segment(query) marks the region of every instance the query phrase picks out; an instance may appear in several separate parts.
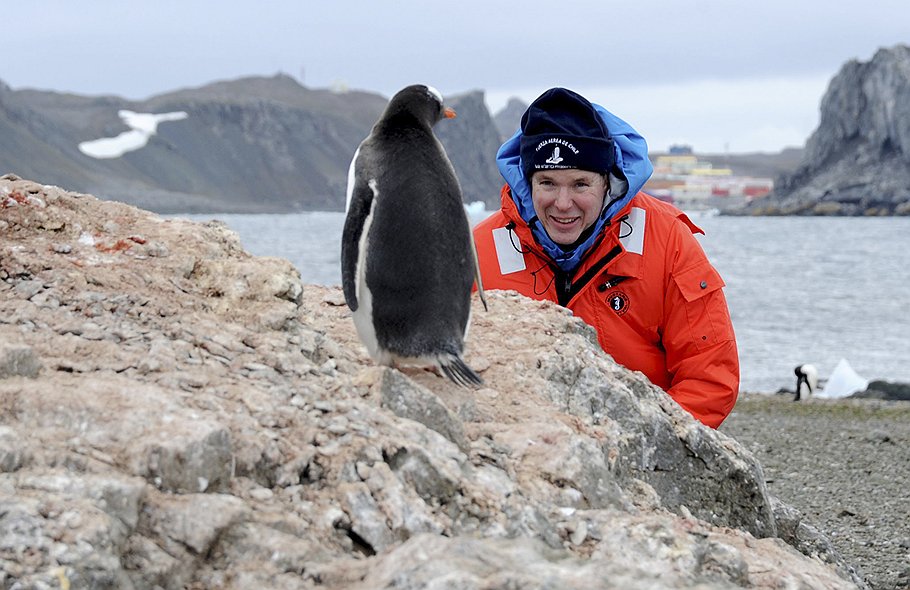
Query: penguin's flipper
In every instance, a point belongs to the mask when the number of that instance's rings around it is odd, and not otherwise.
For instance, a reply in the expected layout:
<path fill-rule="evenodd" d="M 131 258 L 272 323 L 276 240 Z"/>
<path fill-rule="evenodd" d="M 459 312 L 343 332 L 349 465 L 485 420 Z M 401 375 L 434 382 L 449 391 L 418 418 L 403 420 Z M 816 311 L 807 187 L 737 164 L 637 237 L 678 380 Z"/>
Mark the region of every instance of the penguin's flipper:
<path fill-rule="evenodd" d="M 352 198 L 353 190 L 355 184 L 357 172 L 357 162 L 361 147 L 359 145 L 353 156 L 349 166 L 347 181 L 346 191 L 345 214 L 349 211 Z"/>
<path fill-rule="evenodd" d="M 478 386 L 483 384 L 482 378 L 459 357 L 454 355 L 446 355 L 438 358 L 438 365 L 442 373 L 453 382 L 464 387 Z"/>
<path fill-rule="evenodd" d="M 482 302 L 485 311 L 488 311 L 488 306 L 483 287 L 479 264 L 479 260 L 473 236 L 473 232 L 470 232 L 470 244 L 474 267 L 474 276 L 478 294 Z"/>
<path fill-rule="evenodd" d="M 355 170 L 360 151 L 359 147 L 351 164 L 348 180 L 346 209 L 347 213 L 343 229 L 342 240 L 341 264 L 343 292 L 347 303 L 352 311 L 357 311 L 359 305 L 357 298 L 357 267 L 361 237 L 368 218 L 371 212 L 374 196 L 374 192 L 362 170 Z"/>

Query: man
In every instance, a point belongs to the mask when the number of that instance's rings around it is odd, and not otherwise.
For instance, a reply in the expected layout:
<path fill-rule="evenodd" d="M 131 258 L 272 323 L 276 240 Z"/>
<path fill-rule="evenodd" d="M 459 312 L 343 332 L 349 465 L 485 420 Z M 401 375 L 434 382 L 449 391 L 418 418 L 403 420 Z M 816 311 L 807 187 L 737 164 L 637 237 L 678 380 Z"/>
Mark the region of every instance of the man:
<path fill-rule="evenodd" d="M 552 88 L 535 100 L 522 117 L 520 130 L 500 148 L 496 160 L 507 183 L 502 190 L 502 209 L 477 225 L 474 234 L 485 289 L 512 289 L 534 299 L 553 301 L 568 308 L 596 329 L 601 347 L 620 364 L 643 373 L 697 419 L 716 429 L 735 405 L 739 383 L 739 365 L 733 329 L 723 292 L 723 281 L 707 259 L 693 233 L 702 231 L 676 208 L 639 191 L 652 172 L 645 141 L 627 123 L 568 89 Z"/>

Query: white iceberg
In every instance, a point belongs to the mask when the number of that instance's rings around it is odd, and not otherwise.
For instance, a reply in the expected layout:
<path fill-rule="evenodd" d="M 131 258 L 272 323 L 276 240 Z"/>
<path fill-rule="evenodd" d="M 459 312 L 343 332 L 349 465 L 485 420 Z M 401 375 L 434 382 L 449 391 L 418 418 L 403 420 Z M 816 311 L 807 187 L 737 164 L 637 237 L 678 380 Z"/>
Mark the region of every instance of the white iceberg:
<path fill-rule="evenodd" d="M 868 387 L 868 380 L 858 375 L 849 364 L 846 359 L 841 359 L 827 380 L 823 389 L 817 393 L 817 397 L 833 399 L 847 397 L 855 393 L 863 391 Z"/>

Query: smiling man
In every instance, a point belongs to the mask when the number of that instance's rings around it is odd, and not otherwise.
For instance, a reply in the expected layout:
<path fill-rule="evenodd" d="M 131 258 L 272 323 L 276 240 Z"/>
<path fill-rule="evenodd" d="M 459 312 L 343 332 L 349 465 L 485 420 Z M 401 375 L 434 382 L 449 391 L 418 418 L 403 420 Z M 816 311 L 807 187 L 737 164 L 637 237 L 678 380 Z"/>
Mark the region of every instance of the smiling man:
<path fill-rule="evenodd" d="M 532 201 L 535 212 L 543 228 L 551 239 L 558 244 L 569 245 L 577 242 L 583 231 L 593 226 L 602 208 L 606 191 L 606 179 L 603 174 L 573 169 L 559 169 L 557 170 L 542 170 L 532 175 Z"/>
<path fill-rule="evenodd" d="M 554 87 L 537 98 L 523 115 L 520 130 L 500 148 L 496 159 L 506 183 L 501 192 L 502 209 L 477 225 L 474 234 L 485 289 L 511 289 L 537 300 L 551 300 L 568 308 L 596 329 L 600 346 L 620 364 L 643 373 L 697 419 L 716 429 L 735 405 L 739 383 L 739 364 L 733 329 L 723 291 L 724 282 L 708 260 L 693 234 L 702 231 L 679 210 L 640 191 L 652 172 L 645 140 L 622 120 L 570 90 Z"/>

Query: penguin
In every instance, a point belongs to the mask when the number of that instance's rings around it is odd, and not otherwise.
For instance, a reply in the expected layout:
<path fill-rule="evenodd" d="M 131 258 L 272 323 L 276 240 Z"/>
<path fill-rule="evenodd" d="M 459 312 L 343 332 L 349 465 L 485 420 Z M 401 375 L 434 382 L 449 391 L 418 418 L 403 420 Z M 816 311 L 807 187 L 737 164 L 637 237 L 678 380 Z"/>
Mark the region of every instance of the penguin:
<path fill-rule="evenodd" d="M 794 401 L 799 401 L 802 399 L 807 399 L 814 394 L 818 383 L 818 376 L 816 366 L 809 364 L 803 364 L 796 367 L 794 371 L 797 378 L 796 389 Z"/>
<path fill-rule="evenodd" d="M 431 127 L 444 118 L 455 118 L 455 111 L 445 106 L 441 93 L 426 85 L 410 85 L 394 95 L 368 135 L 357 148 L 349 169 L 341 255 L 343 291 L 359 336 L 371 357 L 380 365 L 405 364 L 433 365 L 456 384 L 467 386 L 482 384 L 482 379 L 463 361 L 464 340 L 469 326 L 471 293 L 475 282 L 485 310 L 486 306 L 473 239 L 463 202 L 461 189 L 451 162 Z"/>

